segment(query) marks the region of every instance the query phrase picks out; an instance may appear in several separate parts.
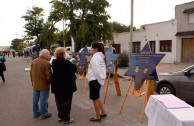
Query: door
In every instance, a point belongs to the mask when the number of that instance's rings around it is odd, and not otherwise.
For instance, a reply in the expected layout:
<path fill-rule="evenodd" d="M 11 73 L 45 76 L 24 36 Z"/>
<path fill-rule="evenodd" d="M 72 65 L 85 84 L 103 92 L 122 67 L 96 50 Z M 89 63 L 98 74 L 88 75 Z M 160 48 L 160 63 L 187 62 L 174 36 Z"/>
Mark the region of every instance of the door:
<path fill-rule="evenodd" d="M 182 52 L 181 61 L 183 62 L 190 63 L 194 62 L 194 38 L 183 38 L 182 41 Z"/>

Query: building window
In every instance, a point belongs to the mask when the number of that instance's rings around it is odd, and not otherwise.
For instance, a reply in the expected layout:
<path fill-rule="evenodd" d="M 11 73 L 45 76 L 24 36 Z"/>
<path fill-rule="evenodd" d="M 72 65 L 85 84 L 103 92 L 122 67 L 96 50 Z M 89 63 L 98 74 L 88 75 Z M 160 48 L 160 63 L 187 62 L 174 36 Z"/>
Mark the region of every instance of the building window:
<path fill-rule="evenodd" d="M 194 13 L 189 13 L 189 23 L 194 23 Z"/>
<path fill-rule="evenodd" d="M 149 41 L 151 51 L 154 55 L 155 51 L 155 41 Z"/>
<path fill-rule="evenodd" d="M 171 52 L 172 50 L 172 40 L 161 40 L 160 43 L 160 52 Z"/>
<path fill-rule="evenodd" d="M 140 42 L 133 42 L 132 45 L 132 53 L 140 53 Z"/>

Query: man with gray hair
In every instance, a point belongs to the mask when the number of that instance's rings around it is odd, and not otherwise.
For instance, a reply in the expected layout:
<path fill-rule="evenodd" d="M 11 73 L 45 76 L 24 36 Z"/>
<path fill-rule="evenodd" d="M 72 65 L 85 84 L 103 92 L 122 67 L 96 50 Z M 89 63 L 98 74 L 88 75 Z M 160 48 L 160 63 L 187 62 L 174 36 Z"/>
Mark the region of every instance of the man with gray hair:
<path fill-rule="evenodd" d="M 48 100 L 50 87 L 51 79 L 51 67 L 49 62 L 51 55 L 50 57 L 50 52 L 46 49 L 40 50 L 39 57 L 32 61 L 31 65 L 31 69 L 30 74 L 33 90 L 33 117 L 36 118 L 40 116 L 42 118 L 40 119 L 45 119 L 51 117 L 51 115 L 52 114 L 48 113 Z M 39 107 L 38 103 L 40 99 L 40 107 Z"/>

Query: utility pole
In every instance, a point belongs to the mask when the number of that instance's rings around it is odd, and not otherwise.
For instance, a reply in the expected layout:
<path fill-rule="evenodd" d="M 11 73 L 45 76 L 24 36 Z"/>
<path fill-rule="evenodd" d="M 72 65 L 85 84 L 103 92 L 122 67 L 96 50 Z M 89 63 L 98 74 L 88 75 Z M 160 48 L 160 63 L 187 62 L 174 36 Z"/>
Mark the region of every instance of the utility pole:
<path fill-rule="evenodd" d="M 130 36 L 129 49 L 129 55 L 133 54 L 132 53 L 132 49 L 133 35 L 133 0 L 131 0 L 131 18 L 130 31 Z"/>
<path fill-rule="evenodd" d="M 64 9 L 63 12 L 63 40 L 64 46 L 65 48 L 65 44 L 64 33 Z"/>

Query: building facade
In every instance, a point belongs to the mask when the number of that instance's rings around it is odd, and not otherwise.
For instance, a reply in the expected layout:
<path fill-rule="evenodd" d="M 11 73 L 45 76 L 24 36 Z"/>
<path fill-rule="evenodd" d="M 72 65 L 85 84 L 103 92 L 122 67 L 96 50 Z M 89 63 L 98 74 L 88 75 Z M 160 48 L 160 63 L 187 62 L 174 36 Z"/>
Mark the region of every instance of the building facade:
<path fill-rule="evenodd" d="M 0 46 L 0 50 L 3 51 L 9 51 L 10 50 L 10 46 Z"/>
<path fill-rule="evenodd" d="M 121 49 L 122 51 L 120 52 L 126 52 L 124 51 L 135 53 L 139 53 L 146 43 L 147 42 L 149 42 L 151 49 L 152 52 L 155 53 L 160 53 L 165 54 L 165 56 L 162 60 L 161 62 L 168 63 L 173 63 L 177 60 L 176 53 L 177 48 L 176 44 L 177 40 L 175 35 L 176 33 L 176 20 L 171 20 L 169 21 L 168 21 L 157 23 L 146 25 L 145 26 L 145 30 L 141 31 L 134 31 L 133 34 L 133 41 L 131 44 L 132 48 L 129 48 L 130 42 L 129 44 L 130 36 L 130 32 L 120 33 L 115 34 L 114 37 L 114 43 L 116 44 L 120 44 Z"/>
<path fill-rule="evenodd" d="M 121 52 L 127 51 L 128 52 L 136 53 L 140 53 L 141 50 L 147 42 L 149 42 L 151 49 L 152 53 L 158 53 L 165 54 L 165 57 L 163 58 L 161 62 L 166 63 L 175 63 L 186 62 L 190 62 L 194 61 L 194 7 L 194 1 L 189 3 L 178 5 L 175 8 L 175 19 L 174 19 L 167 21 L 156 23 L 145 25 L 145 30 L 141 31 L 134 31 L 133 34 L 133 42 L 129 44 L 130 38 L 130 32 L 120 33 L 116 33 L 114 36 L 114 43 L 118 45 L 119 43 Z M 130 46 L 131 44 L 131 48 L 129 48 Z"/>
<path fill-rule="evenodd" d="M 178 59 L 179 57 L 178 61 L 183 62 L 187 62 L 191 63 L 194 62 L 194 0 L 193 2 L 185 3 L 186 4 L 177 5 L 175 8 L 175 17 L 177 21 L 177 34 L 176 32 L 177 42 L 178 50 L 180 50 L 178 53 L 177 51 Z"/>

